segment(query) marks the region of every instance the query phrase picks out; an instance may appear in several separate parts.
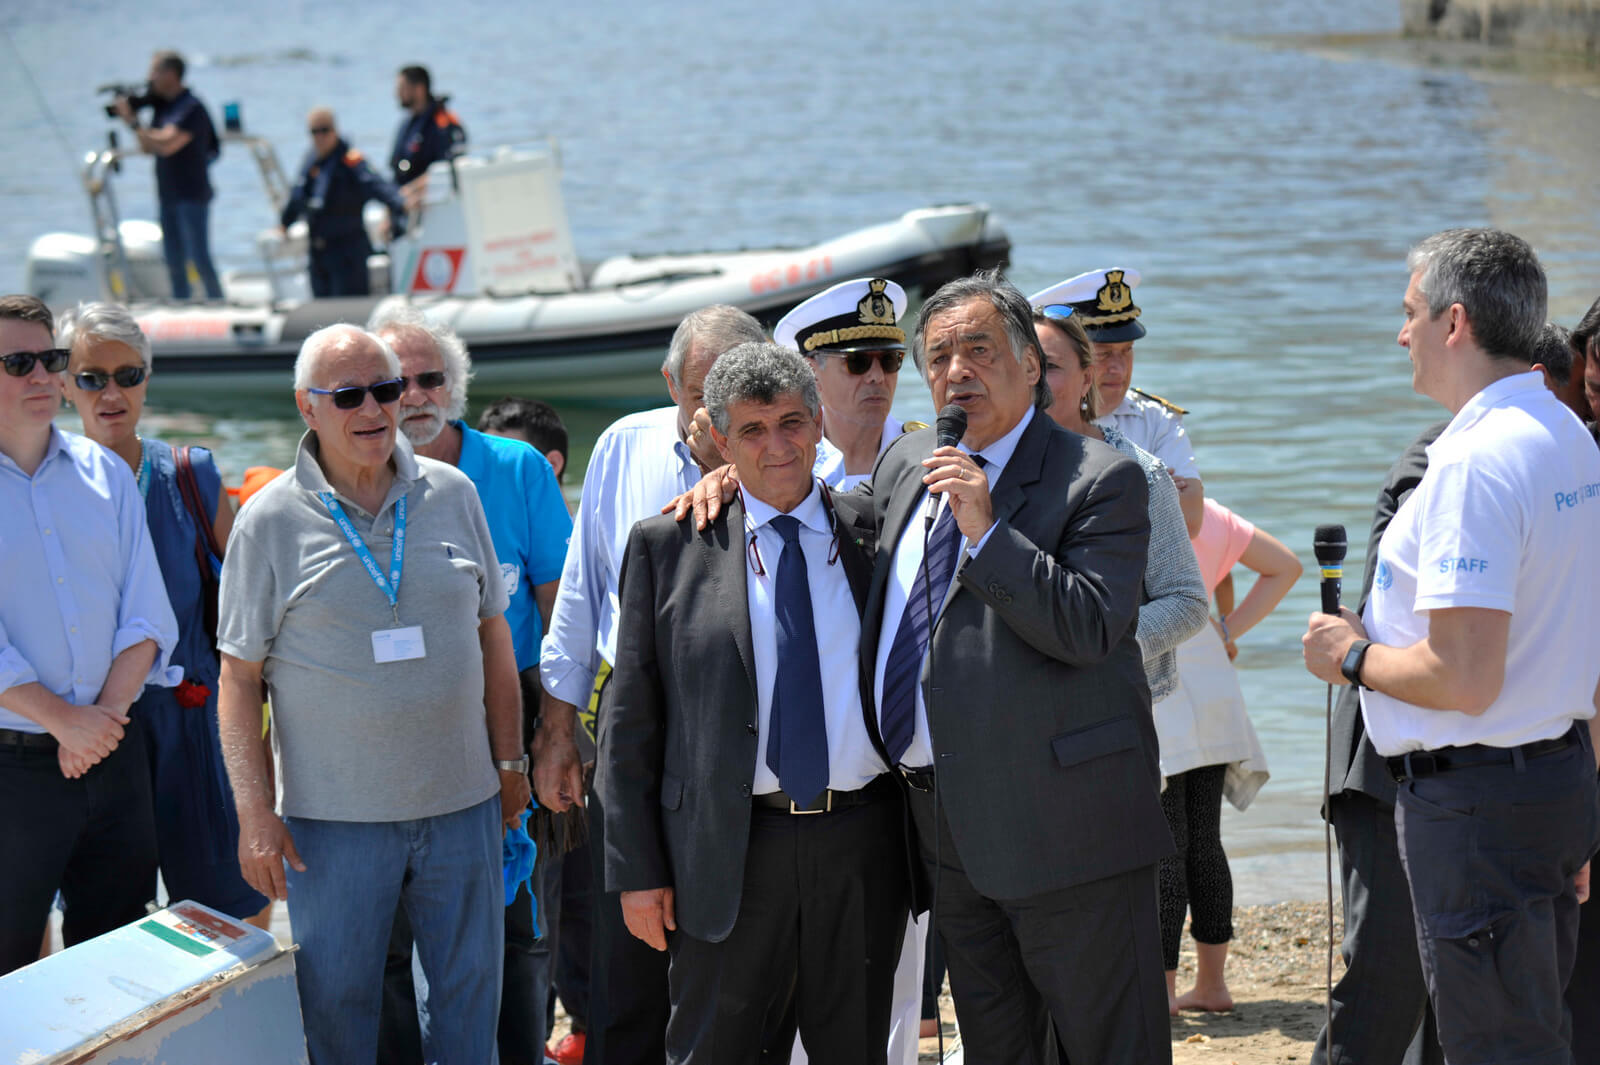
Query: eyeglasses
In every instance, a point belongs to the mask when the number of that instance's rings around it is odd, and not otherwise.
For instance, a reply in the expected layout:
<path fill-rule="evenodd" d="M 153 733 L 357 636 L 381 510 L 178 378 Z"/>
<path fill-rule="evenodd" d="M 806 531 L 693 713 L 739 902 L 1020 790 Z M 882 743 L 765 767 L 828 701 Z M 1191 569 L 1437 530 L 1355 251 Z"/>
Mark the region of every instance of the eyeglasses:
<path fill-rule="evenodd" d="M 843 359 L 847 371 L 853 375 L 863 375 L 869 372 L 874 361 L 878 362 L 885 374 L 892 374 L 898 372 L 904 360 L 904 353 L 896 350 L 888 350 L 840 352 L 828 350 L 817 350 L 812 354 Z"/>
<path fill-rule="evenodd" d="M 119 368 L 109 374 L 102 371 L 82 371 L 72 376 L 80 389 L 93 392 L 103 390 L 113 379 L 119 388 L 126 389 L 136 387 L 146 379 L 147 369 L 142 366 L 128 366 Z"/>
<path fill-rule="evenodd" d="M 334 128 L 330 126 L 318 126 L 309 128 L 309 134 L 313 136 L 317 136 L 329 134 L 334 132 Z"/>
<path fill-rule="evenodd" d="M 16 377 L 25 377 L 32 372 L 36 362 L 42 363 L 47 372 L 58 373 L 65 369 L 69 359 L 69 349 L 54 348 L 38 351 L 22 351 L 4 355 L 2 360 L 6 374 Z"/>
<path fill-rule="evenodd" d="M 420 389 L 427 390 L 433 390 L 443 387 L 446 381 L 446 377 L 443 371 L 426 371 L 413 376 L 402 376 L 399 380 L 403 391 L 414 380 Z"/>
<path fill-rule="evenodd" d="M 1064 320 L 1073 316 L 1074 310 L 1073 306 L 1062 304 L 1051 304 L 1039 308 L 1040 313 L 1049 319 Z"/>
<path fill-rule="evenodd" d="M 405 388 L 402 379 L 397 378 L 378 382 L 365 386 L 347 386 L 329 390 L 312 387 L 306 390 L 313 394 L 331 396 L 335 407 L 342 410 L 353 410 L 363 406 L 368 391 L 381 406 L 394 403 L 399 399 Z"/>

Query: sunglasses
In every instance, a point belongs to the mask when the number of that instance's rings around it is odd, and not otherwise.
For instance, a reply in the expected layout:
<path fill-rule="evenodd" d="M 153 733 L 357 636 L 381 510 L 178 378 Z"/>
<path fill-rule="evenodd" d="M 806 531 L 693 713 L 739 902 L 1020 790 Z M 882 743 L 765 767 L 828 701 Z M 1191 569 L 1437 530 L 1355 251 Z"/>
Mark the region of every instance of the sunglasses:
<path fill-rule="evenodd" d="M 413 379 L 422 390 L 434 390 L 444 386 L 446 379 L 444 372 L 440 371 L 429 371 L 420 373 L 414 376 L 402 376 L 399 380 L 403 391 Z"/>
<path fill-rule="evenodd" d="M 115 381 L 118 387 L 124 389 L 132 388 L 142 383 L 146 378 L 147 370 L 142 366 L 129 366 L 120 368 L 108 374 L 102 371 L 83 371 L 73 375 L 74 381 L 81 390 L 93 392 L 103 390 L 110 381 Z"/>
<path fill-rule="evenodd" d="M 1073 306 L 1062 304 L 1051 304 L 1039 308 L 1041 314 L 1048 318 L 1059 320 L 1064 320 L 1072 317 L 1074 310 Z"/>
<path fill-rule="evenodd" d="M 359 408 L 364 404 L 368 391 L 381 406 L 397 402 L 406 387 L 401 379 L 397 378 L 378 382 L 367 386 L 347 386 L 334 389 L 308 388 L 307 391 L 313 394 L 331 396 L 335 407 L 342 410 L 353 410 Z"/>
<path fill-rule="evenodd" d="M 25 377 L 31 373 L 36 363 L 42 363 L 47 372 L 58 373 L 65 369 L 69 359 L 69 350 L 61 347 L 39 351 L 24 351 L 7 354 L 1 360 L 8 375 L 16 377 Z"/>
<path fill-rule="evenodd" d="M 313 136 L 325 135 L 334 132 L 334 128 L 330 126 L 317 126 L 309 129 L 309 134 Z"/>
<path fill-rule="evenodd" d="M 874 361 L 878 362 L 885 374 L 892 374 L 898 372 L 904 359 L 904 352 L 889 350 L 842 352 L 819 350 L 816 355 L 843 359 L 847 371 L 853 375 L 863 375 L 869 372 Z"/>

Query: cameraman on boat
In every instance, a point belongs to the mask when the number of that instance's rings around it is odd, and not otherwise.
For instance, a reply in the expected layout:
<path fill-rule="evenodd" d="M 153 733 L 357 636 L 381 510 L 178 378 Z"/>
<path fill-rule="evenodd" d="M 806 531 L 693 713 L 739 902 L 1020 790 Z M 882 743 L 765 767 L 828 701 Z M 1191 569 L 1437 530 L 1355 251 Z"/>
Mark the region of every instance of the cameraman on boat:
<path fill-rule="evenodd" d="M 135 133 L 140 151 L 156 157 L 155 170 L 165 257 L 174 300 L 188 300 L 191 292 L 187 266 L 192 263 L 209 299 L 218 300 L 224 295 L 209 251 L 209 207 L 213 193 L 207 169 L 220 153 L 220 143 L 214 126 L 203 104 L 183 83 L 186 64 L 176 51 L 159 51 L 152 58 L 147 94 L 139 96 L 120 90 L 108 108 Z M 147 106 L 154 108 L 149 126 L 142 125 L 137 112 Z"/>
<path fill-rule="evenodd" d="M 406 225 L 406 206 L 396 188 L 373 170 L 359 151 L 352 149 L 338 133 L 334 113 L 325 107 L 310 111 L 307 121 L 312 143 L 279 221 L 285 229 L 304 214 L 309 229 L 309 275 L 312 294 L 316 298 L 369 295 L 370 281 L 367 261 L 373 250 L 363 220 L 363 208 L 369 200 L 378 200 L 390 208 L 390 237 L 403 235 Z"/>
<path fill-rule="evenodd" d="M 411 64 L 398 71 L 396 90 L 398 105 L 408 113 L 397 132 L 390 160 L 395 185 L 403 189 L 426 174 L 432 163 L 461 154 L 466 148 L 466 133 L 458 118 L 448 107 L 448 97 L 434 97 L 431 91 L 431 77 L 426 67 Z M 427 187 L 424 183 L 407 193 L 408 199 L 420 199 L 420 193 Z"/>

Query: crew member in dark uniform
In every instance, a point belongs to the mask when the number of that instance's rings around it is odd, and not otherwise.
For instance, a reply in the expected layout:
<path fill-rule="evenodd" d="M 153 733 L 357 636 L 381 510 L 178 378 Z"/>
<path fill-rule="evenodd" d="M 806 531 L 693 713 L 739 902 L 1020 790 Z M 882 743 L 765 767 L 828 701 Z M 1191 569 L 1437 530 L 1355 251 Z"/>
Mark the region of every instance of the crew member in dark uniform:
<path fill-rule="evenodd" d="M 379 200 L 391 209 L 391 237 L 404 233 L 407 209 L 396 188 L 373 171 L 360 152 L 350 148 L 337 132 L 333 112 L 322 107 L 311 112 L 307 119 L 312 145 L 280 219 L 285 229 L 303 214 L 307 219 L 310 239 L 309 274 L 314 297 L 357 296 L 369 294 L 368 257 L 373 250 L 362 220 L 363 206 L 370 200 Z"/>
<path fill-rule="evenodd" d="M 431 76 L 425 67 L 414 65 L 399 70 L 396 90 L 398 103 L 407 113 L 397 132 L 390 161 L 395 185 L 402 187 L 424 175 L 433 162 L 461 153 L 465 149 L 466 133 L 458 118 L 447 106 L 448 97 L 434 97 L 431 92 Z"/>

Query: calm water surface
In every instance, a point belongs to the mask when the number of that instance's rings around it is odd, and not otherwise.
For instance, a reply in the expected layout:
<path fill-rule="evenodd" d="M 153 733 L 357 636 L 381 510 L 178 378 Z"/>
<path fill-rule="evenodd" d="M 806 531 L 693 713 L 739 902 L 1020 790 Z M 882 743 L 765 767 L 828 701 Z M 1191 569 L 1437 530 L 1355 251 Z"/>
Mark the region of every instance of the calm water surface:
<path fill-rule="evenodd" d="M 399 115 L 392 100 L 393 70 L 407 62 L 428 63 L 479 147 L 554 135 L 564 148 L 566 198 L 580 255 L 810 242 L 929 203 L 982 199 L 1003 216 L 1014 244 L 1012 275 L 1025 292 L 1091 267 L 1116 263 L 1140 268 L 1148 338 L 1140 343 L 1135 381 L 1184 405 L 1209 492 L 1298 550 L 1308 567 L 1313 526 L 1343 521 L 1353 542 L 1348 572 L 1359 574 L 1372 501 L 1390 461 L 1441 410 L 1410 392 L 1408 360 L 1394 342 L 1408 245 L 1444 226 L 1493 224 L 1521 232 L 1537 245 L 1552 279 L 1552 317 L 1571 325 L 1600 290 L 1600 115 L 1591 71 L 1560 79 L 1463 64 L 1473 55 L 1399 43 L 1396 0 L 1294 6 L 1264 0 L 1200 3 L 850 3 L 518 6 L 465 2 L 437 12 L 282 3 L 266 8 L 156 0 L 136 8 L 88 1 L 11 7 L 4 18 L 14 49 L 0 65 L 0 134 L 9 148 L 0 176 L 0 291 L 19 288 L 26 244 L 40 232 L 89 228 L 73 161 L 106 135 L 95 84 L 141 77 L 153 48 L 177 46 L 191 57 L 190 82 L 216 114 L 224 100 L 241 100 L 247 125 L 272 139 L 288 167 L 302 154 L 306 109 L 331 104 L 352 144 L 383 160 Z M 1274 774 L 1250 811 L 1224 815 L 1241 902 L 1320 895 L 1320 794 L 1324 691 L 1301 668 L 1298 639 L 1317 593 L 1310 577 L 1241 646 L 1239 673 Z M 287 390 L 279 403 L 216 395 L 182 409 L 163 404 L 158 363 L 147 426 L 167 436 L 211 444 L 233 480 L 250 464 L 287 464 L 300 431 Z M 246 153 L 231 146 L 214 169 L 213 247 L 221 266 L 251 267 L 254 233 L 275 223 Z M 664 397 L 619 397 L 612 408 L 566 408 L 580 472 L 596 434 L 618 414 Z M 147 161 L 129 166 L 119 188 L 125 215 L 153 217 L 154 195 Z M 899 416 L 932 419 L 926 389 L 908 373 L 895 402 Z M 17 62 L 31 69 L 49 117 Z"/>

